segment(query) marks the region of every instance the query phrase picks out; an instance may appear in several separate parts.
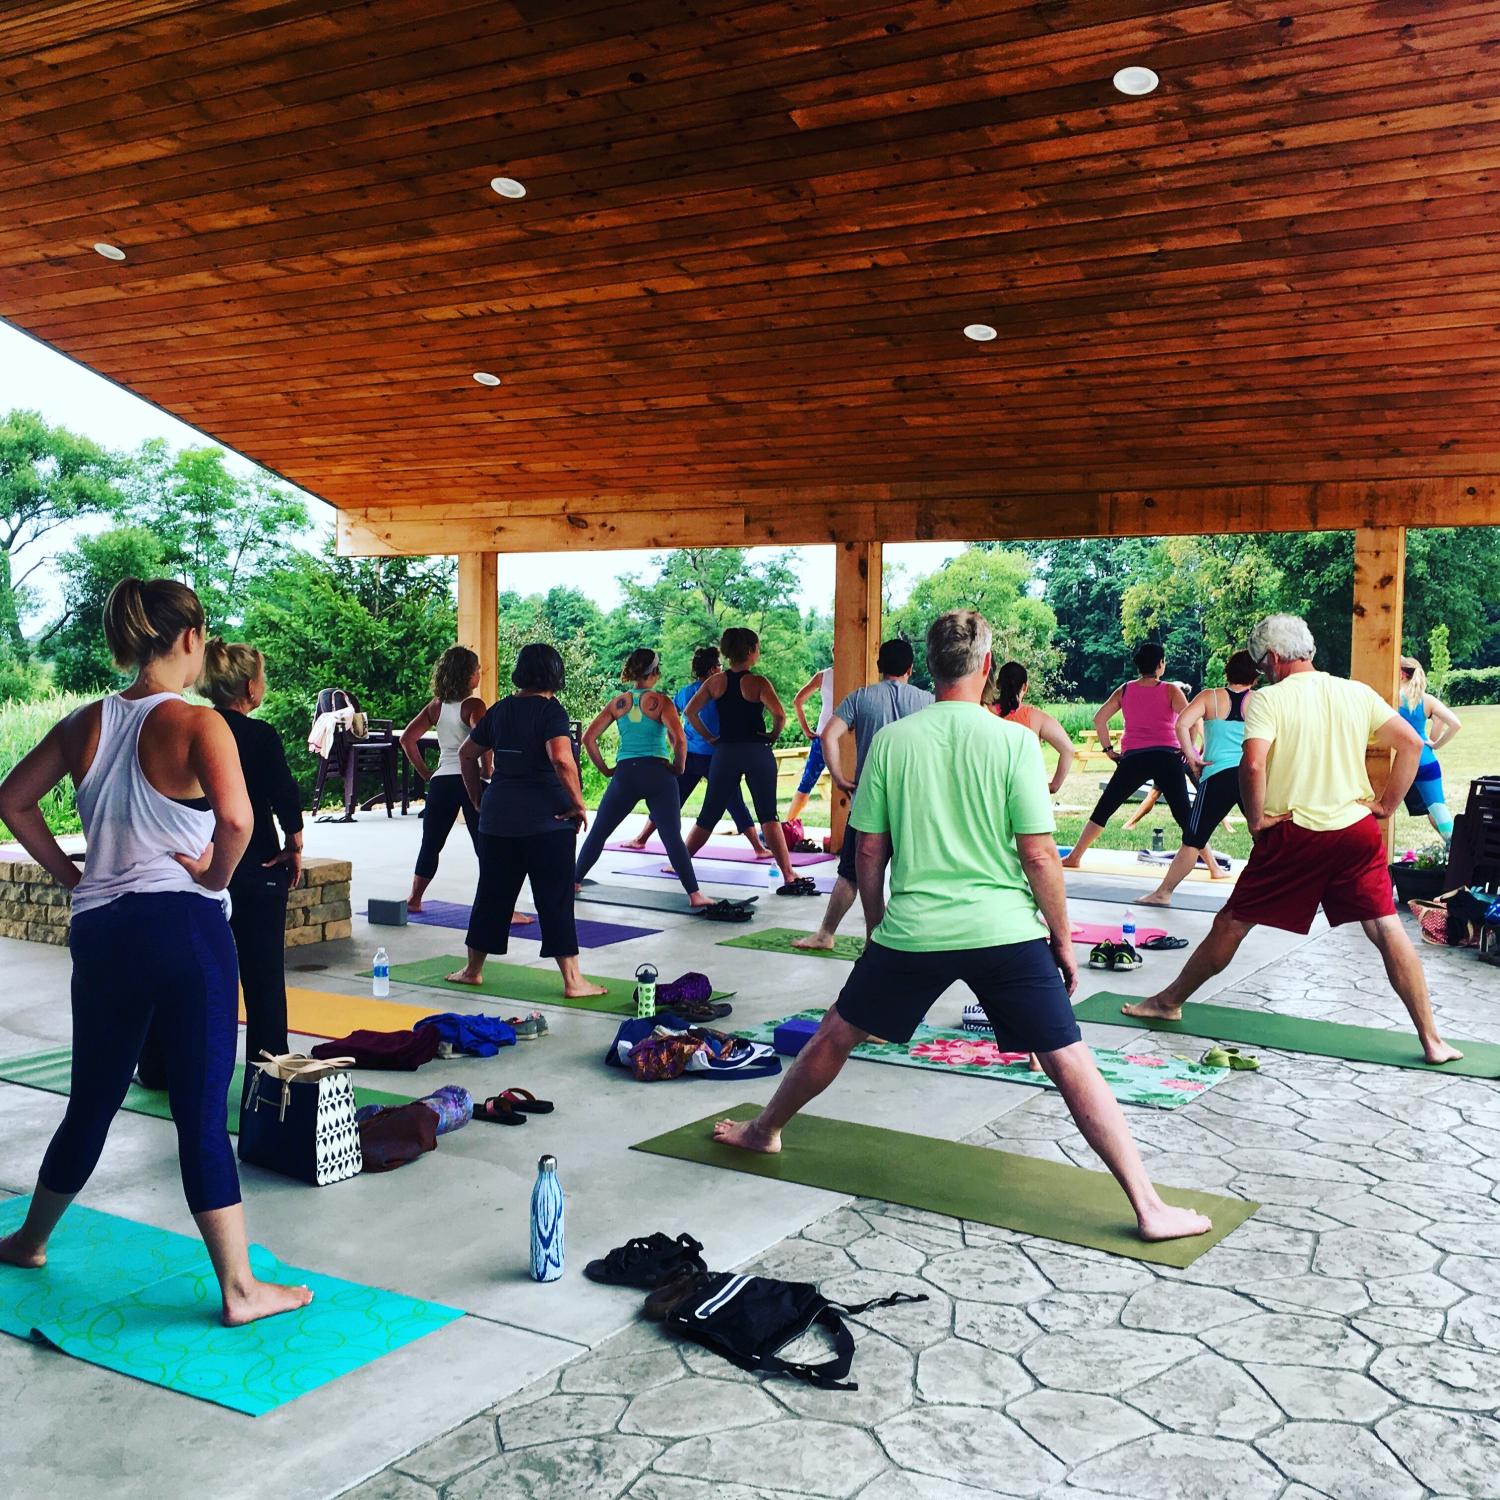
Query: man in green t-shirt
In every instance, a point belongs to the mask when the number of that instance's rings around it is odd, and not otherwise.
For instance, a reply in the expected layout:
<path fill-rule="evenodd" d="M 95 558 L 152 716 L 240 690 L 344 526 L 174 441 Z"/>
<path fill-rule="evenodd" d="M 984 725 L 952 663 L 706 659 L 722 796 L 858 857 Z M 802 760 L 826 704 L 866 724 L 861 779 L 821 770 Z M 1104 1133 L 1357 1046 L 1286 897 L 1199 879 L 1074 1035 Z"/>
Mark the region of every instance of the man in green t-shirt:
<path fill-rule="evenodd" d="M 854 1047 L 872 1035 L 905 1043 L 939 995 L 960 979 L 975 993 L 1003 1049 L 1036 1052 L 1087 1141 L 1119 1181 L 1131 1204 L 1143 1239 L 1162 1240 L 1200 1234 L 1212 1227 L 1207 1217 L 1164 1204 L 1148 1179 L 1121 1110 L 1081 1039 L 1069 998 L 1078 978 L 1040 742 L 1029 730 L 988 713 L 980 700 L 992 666 L 990 627 L 979 613 L 962 609 L 937 618 L 927 633 L 927 657 L 937 700 L 931 706 L 881 730 L 872 742 L 849 819 L 860 835 L 855 867 L 869 938 L 839 998 L 759 1116 L 748 1122 L 719 1121 L 715 1139 L 745 1149 L 776 1152 L 786 1123 L 835 1079 Z M 887 864 L 892 877 L 889 906 L 884 897 Z"/>

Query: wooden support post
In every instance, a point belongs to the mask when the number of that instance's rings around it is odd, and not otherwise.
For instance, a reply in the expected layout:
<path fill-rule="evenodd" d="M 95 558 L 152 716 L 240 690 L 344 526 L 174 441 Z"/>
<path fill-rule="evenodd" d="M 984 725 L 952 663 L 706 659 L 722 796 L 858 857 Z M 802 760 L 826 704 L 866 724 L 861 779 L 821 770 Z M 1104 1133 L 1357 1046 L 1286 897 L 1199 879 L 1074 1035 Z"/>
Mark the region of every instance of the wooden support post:
<path fill-rule="evenodd" d="M 846 542 L 836 545 L 833 664 L 835 702 L 841 701 L 847 694 L 874 681 L 882 620 L 882 545 L 878 542 Z M 831 803 L 831 849 L 837 851 L 841 846 L 849 810 L 849 797 L 835 788 Z M 846 735 L 841 747 L 845 752 L 843 774 L 849 778 L 856 770 L 853 737 Z"/>
<path fill-rule="evenodd" d="M 1400 662 L 1403 628 L 1406 531 L 1402 526 L 1358 527 L 1354 534 L 1353 621 L 1351 643 L 1351 677 L 1367 684 L 1393 705 L 1397 704 L 1400 685 Z M 1371 748 L 1367 760 L 1372 786 L 1379 797 L 1390 773 L 1391 753 Z M 1383 827 L 1388 852 L 1393 845 L 1394 825 L 1388 821 Z"/>
<path fill-rule="evenodd" d="M 473 649 L 479 655 L 481 675 L 478 693 L 488 705 L 498 698 L 498 554 L 492 552 L 459 554 L 458 559 L 458 605 L 457 643 Z"/>

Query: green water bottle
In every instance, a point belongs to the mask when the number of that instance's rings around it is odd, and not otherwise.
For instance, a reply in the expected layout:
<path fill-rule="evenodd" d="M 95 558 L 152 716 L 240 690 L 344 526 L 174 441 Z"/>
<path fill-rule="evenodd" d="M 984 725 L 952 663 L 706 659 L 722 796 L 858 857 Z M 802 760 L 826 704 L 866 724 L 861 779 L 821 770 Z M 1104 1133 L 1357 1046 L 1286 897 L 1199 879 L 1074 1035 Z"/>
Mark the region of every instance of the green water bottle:
<path fill-rule="evenodd" d="M 642 964 L 635 972 L 636 985 L 635 992 L 636 1014 L 638 1018 L 647 1019 L 654 1018 L 656 1011 L 656 986 L 659 972 L 651 964 Z"/>

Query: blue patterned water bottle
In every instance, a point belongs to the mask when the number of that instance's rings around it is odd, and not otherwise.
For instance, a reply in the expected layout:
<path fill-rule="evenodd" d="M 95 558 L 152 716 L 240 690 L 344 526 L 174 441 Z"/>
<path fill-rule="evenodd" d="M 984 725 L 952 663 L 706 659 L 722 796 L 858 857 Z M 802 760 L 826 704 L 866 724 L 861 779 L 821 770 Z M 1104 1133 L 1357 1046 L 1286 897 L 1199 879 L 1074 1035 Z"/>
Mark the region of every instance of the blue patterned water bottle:
<path fill-rule="evenodd" d="M 564 1197 L 557 1175 L 556 1158 L 549 1154 L 541 1157 L 538 1164 L 538 1174 L 531 1198 L 531 1276 L 540 1283 L 561 1278 L 564 1258 Z"/>

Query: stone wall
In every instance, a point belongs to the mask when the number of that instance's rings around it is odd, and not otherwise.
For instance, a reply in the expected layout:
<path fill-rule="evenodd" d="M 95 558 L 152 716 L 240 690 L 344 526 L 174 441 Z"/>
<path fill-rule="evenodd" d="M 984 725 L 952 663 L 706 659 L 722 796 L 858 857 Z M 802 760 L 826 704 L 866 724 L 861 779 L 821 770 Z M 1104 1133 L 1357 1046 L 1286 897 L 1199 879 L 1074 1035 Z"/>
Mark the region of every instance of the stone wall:
<path fill-rule="evenodd" d="M 70 896 L 28 856 L 15 850 L 0 851 L 0 936 L 61 945 L 66 945 L 70 918 Z M 305 883 L 289 895 L 286 929 L 286 946 L 295 947 L 352 936 L 350 893 L 352 866 L 346 861 L 311 857 L 304 861 Z"/>

